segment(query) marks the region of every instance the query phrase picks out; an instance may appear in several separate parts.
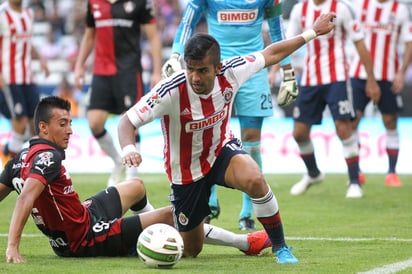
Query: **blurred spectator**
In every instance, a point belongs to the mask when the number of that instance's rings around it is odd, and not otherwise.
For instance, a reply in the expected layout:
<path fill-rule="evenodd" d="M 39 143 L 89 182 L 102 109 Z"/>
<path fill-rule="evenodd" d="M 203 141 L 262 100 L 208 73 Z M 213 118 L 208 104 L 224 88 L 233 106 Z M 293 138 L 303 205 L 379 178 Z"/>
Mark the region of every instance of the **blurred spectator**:
<path fill-rule="evenodd" d="M 47 39 L 44 45 L 43 44 L 39 50 L 41 52 L 39 52 L 42 57 L 47 60 L 60 58 L 62 56 L 60 56 L 62 49 L 61 45 L 59 44 L 59 40 L 57 39 L 55 30 L 52 27 L 47 34 Z"/>
<path fill-rule="evenodd" d="M 31 2 L 30 0 L 29 7 L 32 9 L 34 13 L 34 21 L 37 22 L 46 22 L 47 20 L 47 18 L 45 6 L 41 0 L 32 0 Z"/>
<path fill-rule="evenodd" d="M 65 29 L 65 25 L 66 17 L 63 17 L 59 12 L 59 6 L 58 6 L 61 1 L 58 1 L 54 0 L 52 3 L 52 7 L 50 11 L 50 14 L 48 14 L 48 20 L 50 23 L 55 33 L 55 37 L 59 38 L 63 35 L 66 34 Z"/>
<path fill-rule="evenodd" d="M 84 116 L 84 112 L 82 109 L 82 104 L 83 94 L 80 90 L 75 88 L 68 80 L 68 78 L 66 74 L 62 74 L 62 78 L 60 83 L 53 92 L 53 95 L 58 96 L 69 101 L 71 104 L 71 113 L 72 117 L 80 117 Z"/>
<path fill-rule="evenodd" d="M 181 17 L 182 11 L 179 2 L 176 0 L 159 0 L 153 2 L 157 24 L 158 29 L 161 35 L 162 43 L 164 47 L 171 47 L 173 42 L 174 36 L 179 25 Z"/>
<path fill-rule="evenodd" d="M 81 31 L 80 37 L 83 33 L 85 29 L 85 26 L 84 19 L 86 16 L 87 1 L 81 0 L 74 0 L 73 3 L 72 7 L 69 11 L 67 16 L 66 19 L 65 25 L 66 33 L 72 35 L 79 31 Z"/>

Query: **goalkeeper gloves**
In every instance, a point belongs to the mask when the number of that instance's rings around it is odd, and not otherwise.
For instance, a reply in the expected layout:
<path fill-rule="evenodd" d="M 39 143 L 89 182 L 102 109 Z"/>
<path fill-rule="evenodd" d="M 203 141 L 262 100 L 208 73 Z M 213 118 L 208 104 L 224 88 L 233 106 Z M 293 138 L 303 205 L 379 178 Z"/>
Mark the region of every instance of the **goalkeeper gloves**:
<path fill-rule="evenodd" d="M 281 82 L 277 98 L 277 102 L 279 106 L 284 107 L 289 105 L 295 101 L 299 93 L 299 92 L 293 69 L 288 69 L 283 71 L 283 81 Z"/>
<path fill-rule="evenodd" d="M 182 70 L 182 66 L 180 60 L 180 55 L 177 53 L 173 53 L 169 59 L 165 63 L 162 67 L 162 79 L 164 79 L 170 76 L 174 73 L 178 71 Z"/>

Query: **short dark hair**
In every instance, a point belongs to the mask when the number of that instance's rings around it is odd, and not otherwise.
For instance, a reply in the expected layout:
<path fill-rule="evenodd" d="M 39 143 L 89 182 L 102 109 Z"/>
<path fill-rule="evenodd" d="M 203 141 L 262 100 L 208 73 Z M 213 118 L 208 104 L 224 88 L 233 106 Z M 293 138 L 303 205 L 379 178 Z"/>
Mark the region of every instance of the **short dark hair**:
<path fill-rule="evenodd" d="M 35 127 L 35 132 L 37 136 L 40 132 L 40 130 L 38 126 L 41 121 L 45 122 L 49 122 L 53 115 L 51 110 L 55 108 L 66 110 L 70 113 L 71 107 L 71 106 L 70 102 L 62 98 L 55 96 L 50 96 L 42 98 L 36 107 L 34 115 Z"/>
<path fill-rule="evenodd" d="M 216 66 L 220 64 L 221 59 L 220 50 L 220 46 L 216 39 L 210 35 L 206 33 L 199 32 L 193 35 L 186 43 L 184 51 L 184 59 L 186 63 L 189 60 L 200 60 L 204 59 L 208 54 L 212 63 Z"/>

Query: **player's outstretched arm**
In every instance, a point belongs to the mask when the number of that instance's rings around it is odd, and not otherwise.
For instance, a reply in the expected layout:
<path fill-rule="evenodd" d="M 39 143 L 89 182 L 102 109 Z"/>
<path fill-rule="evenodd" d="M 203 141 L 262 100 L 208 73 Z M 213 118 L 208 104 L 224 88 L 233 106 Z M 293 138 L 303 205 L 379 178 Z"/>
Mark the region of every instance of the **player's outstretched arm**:
<path fill-rule="evenodd" d="M 34 201 L 38 198 L 45 187 L 38 179 L 28 178 L 24 184 L 21 194 L 18 196 L 10 224 L 6 254 L 6 259 L 7 263 L 24 263 L 25 259 L 20 255 L 19 247 L 22 234 L 25 225 L 33 207 Z"/>
<path fill-rule="evenodd" d="M 317 36 L 326 34 L 334 30 L 335 26 L 334 19 L 337 16 L 333 13 L 327 13 L 319 16 L 314 23 L 312 29 L 307 30 L 299 35 L 279 42 L 273 43 L 266 47 L 262 52 L 264 56 L 266 62 L 266 66 L 274 65 L 278 63 L 287 56 L 289 55 L 311 40 L 316 38 Z"/>

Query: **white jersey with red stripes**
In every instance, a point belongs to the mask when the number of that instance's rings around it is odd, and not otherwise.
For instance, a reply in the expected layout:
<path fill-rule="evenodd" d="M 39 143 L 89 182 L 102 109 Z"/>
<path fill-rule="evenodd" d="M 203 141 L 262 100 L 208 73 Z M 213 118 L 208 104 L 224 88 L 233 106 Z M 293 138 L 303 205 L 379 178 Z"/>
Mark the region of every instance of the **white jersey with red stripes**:
<path fill-rule="evenodd" d="M 205 176 L 210 170 L 225 143 L 234 138 L 229 125 L 233 102 L 240 86 L 252 75 L 264 67 L 265 62 L 262 53 L 255 53 L 244 57 L 236 57 L 224 60 L 221 72 L 216 76 L 213 90 L 207 95 L 198 95 L 192 89 L 185 70 L 175 74 L 171 77 L 160 82 L 127 112 L 128 117 L 134 126 L 139 127 L 157 118 L 161 118 L 162 130 L 164 138 L 164 149 L 165 169 L 170 181 L 175 184 L 187 184 L 195 182 Z"/>
<path fill-rule="evenodd" d="M 317 17 L 324 13 L 333 12 L 337 15 L 335 19 L 336 29 L 332 32 L 326 35 L 320 36 L 313 40 L 307 43 L 305 60 L 301 82 L 301 86 L 312 86 L 347 80 L 349 75 L 349 70 L 348 57 L 345 48 L 347 41 L 358 41 L 363 38 L 363 34 L 360 29 L 360 25 L 351 6 L 352 4 L 342 0 L 327 0 L 318 5 L 311 0 L 298 3 L 292 8 L 287 30 L 287 37 L 293 37 L 308 29 L 312 28 L 313 24 Z"/>
<path fill-rule="evenodd" d="M 1 52 L 0 69 L 1 75 L 7 84 L 28 84 L 32 83 L 31 58 L 31 48 L 33 21 L 34 19 L 32 10 L 23 7 L 22 13 L 12 10 L 7 1 L 0 5 L 0 54 Z"/>
<path fill-rule="evenodd" d="M 381 3 L 375 0 L 354 0 L 354 4 L 357 8 L 358 13 L 365 35 L 365 43 L 370 52 L 372 58 L 375 78 L 379 80 L 393 81 L 396 73 L 401 65 L 401 60 L 399 55 L 400 43 L 403 43 L 412 41 L 412 27 L 410 11 L 407 5 L 391 0 L 385 1 Z M 367 76 L 365 69 L 357 55 L 351 65 L 350 76 L 366 80 Z"/>

